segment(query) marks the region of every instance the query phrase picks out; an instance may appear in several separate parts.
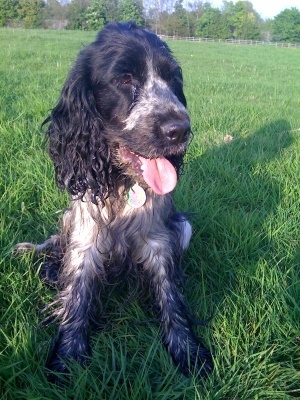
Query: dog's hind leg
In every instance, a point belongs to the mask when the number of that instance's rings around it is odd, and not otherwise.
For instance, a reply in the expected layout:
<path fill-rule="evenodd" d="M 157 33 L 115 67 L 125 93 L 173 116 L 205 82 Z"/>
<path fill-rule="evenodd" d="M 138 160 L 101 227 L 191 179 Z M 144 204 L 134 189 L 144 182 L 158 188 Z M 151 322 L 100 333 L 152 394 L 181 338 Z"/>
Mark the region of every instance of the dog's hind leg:
<path fill-rule="evenodd" d="M 61 266 L 63 256 L 64 248 L 64 244 L 62 239 L 60 235 L 53 235 L 44 242 L 40 244 L 35 244 L 27 242 L 19 243 L 15 245 L 13 251 L 19 254 L 30 251 L 33 252 L 36 258 L 44 257 L 44 259 L 40 269 L 40 278 L 47 284 L 51 286 L 55 286 L 58 282 L 58 277 Z"/>

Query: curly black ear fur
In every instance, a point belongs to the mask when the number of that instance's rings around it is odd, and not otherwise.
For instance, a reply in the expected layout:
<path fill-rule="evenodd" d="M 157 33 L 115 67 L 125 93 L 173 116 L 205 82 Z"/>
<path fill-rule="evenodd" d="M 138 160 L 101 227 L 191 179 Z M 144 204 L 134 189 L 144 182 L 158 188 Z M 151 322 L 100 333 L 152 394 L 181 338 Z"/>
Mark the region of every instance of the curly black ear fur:
<path fill-rule="evenodd" d="M 103 202 L 113 189 L 110 158 L 110 150 L 102 133 L 104 129 L 101 115 L 96 105 L 86 59 L 86 50 L 83 50 L 80 55 L 64 86 L 58 103 L 44 123 L 50 123 L 46 133 L 48 140 L 48 148 L 49 154 L 54 164 L 56 180 L 59 187 L 66 190 L 72 195 L 82 199 L 88 188 L 91 192 L 91 200 L 95 203 L 99 200 Z"/>

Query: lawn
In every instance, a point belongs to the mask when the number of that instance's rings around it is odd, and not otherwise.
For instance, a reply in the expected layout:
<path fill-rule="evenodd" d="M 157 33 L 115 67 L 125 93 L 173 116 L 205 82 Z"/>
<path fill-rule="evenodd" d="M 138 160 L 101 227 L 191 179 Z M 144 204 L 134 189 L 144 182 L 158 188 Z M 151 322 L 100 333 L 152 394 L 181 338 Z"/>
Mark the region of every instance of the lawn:
<path fill-rule="evenodd" d="M 213 351 L 215 363 L 214 373 L 204 381 L 195 376 L 185 379 L 177 372 L 160 341 L 159 328 L 143 307 L 142 301 L 125 292 L 108 300 L 109 318 L 104 330 L 93 333 L 93 354 L 89 367 L 85 370 L 75 364 L 71 366 L 70 383 L 63 387 L 55 386 L 47 381 L 43 367 L 55 329 L 54 325 L 41 325 L 43 308 L 55 292 L 42 284 L 37 276 L 41 261 L 33 260 L 31 254 L 13 258 L 11 251 L 14 244 L 25 240 L 38 242 L 55 232 L 59 218 L 67 204 L 67 196 L 56 188 L 53 177 L 53 168 L 45 153 L 40 126 L 57 100 L 63 83 L 78 51 L 95 37 L 95 33 L 64 31 L 30 31 L 0 29 L 0 252 L 0 398 L 5 399 L 132 399 L 142 400 L 153 399 L 205 399 L 209 400 L 290 399 L 300 396 L 300 131 L 300 49 L 276 48 L 269 46 L 238 46 L 221 43 L 190 43 L 170 41 L 170 46 L 183 69 L 186 95 L 193 125 L 193 138 L 187 155 L 184 173 L 174 194 L 178 209 L 192 212 L 191 219 L 194 230 L 191 246 L 185 256 L 183 266 L 186 276 L 186 293 L 195 318 L 209 320 L 207 326 L 196 326 L 197 333 Z"/>

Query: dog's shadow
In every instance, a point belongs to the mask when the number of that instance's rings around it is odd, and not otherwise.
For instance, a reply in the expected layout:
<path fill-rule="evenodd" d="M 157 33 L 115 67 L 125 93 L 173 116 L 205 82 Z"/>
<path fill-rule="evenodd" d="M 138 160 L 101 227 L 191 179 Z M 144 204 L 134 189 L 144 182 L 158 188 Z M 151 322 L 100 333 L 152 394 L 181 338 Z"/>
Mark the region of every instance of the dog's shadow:
<path fill-rule="evenodd" d="M 263 258 L 271 264 L 274 257 L 274 249 L 272 249 L 272 240 L 269 230 L 272 215 L 275 219 L 277 210 L 282 201 L 283 188 L 278 173 L 282 155 L 293 142 L 290 124 L 282 118 L 264 126 L 254 133 L 241 136 L 237 132 L 217 142 L 209 144 L 204 152 L 187 163 L 179 187 L 175 194 L 175 202 L 181 210 L 191 212 L 191 220 L 193 227 L 193 235 L 190 248 L 185 256 L 183 266 L 188 279 L 188 296 L 193 312 L 200 318 L 213 316 L 215 311 L 229 293 L 233 292 L 236 285 L 236 274 L 244 268 L 255 266 L 259 259 Z M 202 140 L 196 131 L 193 147 Z"/>

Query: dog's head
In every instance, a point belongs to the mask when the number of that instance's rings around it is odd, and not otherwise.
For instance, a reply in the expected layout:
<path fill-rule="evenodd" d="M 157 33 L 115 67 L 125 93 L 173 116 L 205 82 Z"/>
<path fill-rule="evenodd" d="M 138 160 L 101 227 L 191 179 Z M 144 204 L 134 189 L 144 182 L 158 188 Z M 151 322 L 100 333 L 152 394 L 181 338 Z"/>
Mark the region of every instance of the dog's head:
<path fill-rule="evenodd" d="M 81 52 L 65 84 L 59 101 L 48 120 L 49 153 L 54 162 L 58 184 L 74 195 L 82 197 L 89 188 L 93 198 L 103 200 L 115 191 L 115 182 L 123 176 L 128 185 L 136 181 L 158 194 L 164 194 L 173 190 L 176 184 L 179 171 L 190 136 L 190 121 L 186 109 L 186 100 L 184 95 L 181 69 L 173 57 L 167 45 L 154 34 L 138 27 L 133 23 L 118 24 L 114 23 L 107 25 L 98 35 L 96 40 Z"/>

